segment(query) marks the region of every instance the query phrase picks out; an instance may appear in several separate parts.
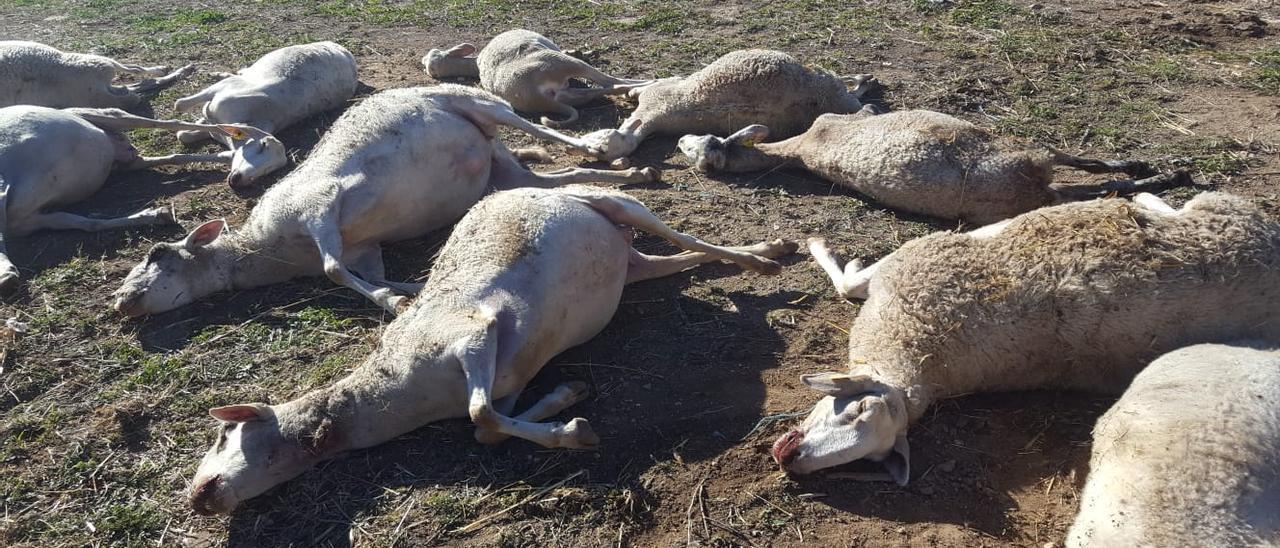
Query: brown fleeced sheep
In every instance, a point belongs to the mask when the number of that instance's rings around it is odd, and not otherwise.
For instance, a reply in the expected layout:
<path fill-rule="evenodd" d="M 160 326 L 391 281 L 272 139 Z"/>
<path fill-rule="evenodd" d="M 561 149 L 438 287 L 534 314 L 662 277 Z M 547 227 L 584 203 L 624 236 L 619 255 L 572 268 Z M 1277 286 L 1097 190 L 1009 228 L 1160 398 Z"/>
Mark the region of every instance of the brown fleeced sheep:
<path fill-rule="evenodd" d="M 875 115 L 867 109 L 852 115 L 824 114 L 803 134 L 780 142 L 763 143 L 772 130 L 761 124 L 750 125 L 725 138 L 709 135 L 686 135 L 679 140 L 679 148 L 701 171 L 758 172 L 786 165 L 807 169 L 829 181 L 863 194 L 884 205 L 902 211 L 981 224 L 995 222 L 1060 200 L 1119 191 L 1134 192 L 1190 180 L 1184 173 L 1151 176 L 1150 168 L 1142 162 L 1089 160 L 1049 149 L 1032 148 L 998 137 L 970 123 L 945 114 L 924 110 L 907 110 Z M 1065 165 L 1092 173 L 1123 172 L 1147 179 L 1111 181 L 1097 185 L 1053 185 L 1053 166 Z"/>
<path fill-rule="evenodd" d="M 1280 225 L 1244 198 L 1218 193 L 1201 194 L 1176 211 L 1151 194 L 1139 194 L 1134 203 L 1118 199 L 1096 200 L 1044 208 L 968 233 L 939 233 L 914 240 L 865 270 L 856 260 L 842 269 L 820 239 L 809 244 L 816 260 L 832 278 L 841 295 L 867 299 L 849 331 L 849 372 L 803 376 L 806 384 L 826 395 L 803 424 L 776 441 L 773 455 L 787 471 L 806 473 L 862 458 L 885 462 L 894 478 L 903 483 L 908 479 L 906 431 L 935 401 L 962 394 L 1052 388 L 1119 393 L 1143 365 L 1165 352 L 1191 344 L 1249 338 L 1280 340 Z"/>

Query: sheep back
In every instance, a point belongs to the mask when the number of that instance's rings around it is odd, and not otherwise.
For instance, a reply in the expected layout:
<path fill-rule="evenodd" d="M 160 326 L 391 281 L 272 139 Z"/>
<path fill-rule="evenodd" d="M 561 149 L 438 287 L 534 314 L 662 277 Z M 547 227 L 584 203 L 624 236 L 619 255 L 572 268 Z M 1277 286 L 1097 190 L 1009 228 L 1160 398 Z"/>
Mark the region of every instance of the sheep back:
<path fill-rule="evenodd" d="M 936 397 L 972 392 L 1046 388 L 1070 388 L 1117 393 L 1143 365 L 1162 353 L 1188 344 L 1251 337 L 1280 339 L 1280 227 L 1246 199 L 1209 192 L 1192 199 L 1180 215 L 1161 214 L 1118 199 L 1090 201 L 1040 209 L 1012 219 L 1002 233 L 985 240 L 958 233 L 940 233 L 911 241 L 886 259 L 870 287 L 870 297 L 851 328 L 850 355 L 855 371 L 862 362 L 883 376 Z"/>
<path fill-rule="evenodd" d="M 1119 401 L 1099 419 L 1095 428 L 1089 477 L 1082 494 L 1080 514 L 1069 532 L 1067 546 L 1268 546 L 1280 542 L 1280 408 L 1275 396 L 1280 390 L 1280 352 L 1271 343 L 1225 345 L 1209 344 L 1188 347 L 1165 354 L 1139 373 Z"/>
<path fill-rule="evenodd" d="M 657 83 L 641 91 L 638 109 L 633 115 L 658 128 L 658 132 L 676 135 L 691 133 L 727 135 L 749 124 L 764 124 L 770 127 L 772 138 L 785 138 L 803 133 L 822 113 L 851 113 L 861 108 L 861 103 L 847 91 L 845 84 L 834 75 L 822 69 L 806 67 L 789 55 L 776 51 L 753 49 L 728 53 L 701 70 L 687 77 Z"/>

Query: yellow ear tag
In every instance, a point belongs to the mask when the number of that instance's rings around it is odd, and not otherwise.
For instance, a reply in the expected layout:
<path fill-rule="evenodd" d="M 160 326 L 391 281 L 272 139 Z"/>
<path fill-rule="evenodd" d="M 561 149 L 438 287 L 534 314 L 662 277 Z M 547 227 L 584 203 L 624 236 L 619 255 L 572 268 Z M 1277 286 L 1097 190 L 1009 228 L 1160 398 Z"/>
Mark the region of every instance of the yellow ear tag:
<path fill-rule="evenodd" d="M 245 132 L 237 128 L 230 128 L 229 135 L 235 140 L 244 140 L 248 137 Z"/>
<path fill-rule="evenodd" d="M 756 143 L 755 143 L 754 139 L 743 139 L 745 140 L 741 141 L 741 145 L 747 148 L 752 148 L 754 147 Z"/>

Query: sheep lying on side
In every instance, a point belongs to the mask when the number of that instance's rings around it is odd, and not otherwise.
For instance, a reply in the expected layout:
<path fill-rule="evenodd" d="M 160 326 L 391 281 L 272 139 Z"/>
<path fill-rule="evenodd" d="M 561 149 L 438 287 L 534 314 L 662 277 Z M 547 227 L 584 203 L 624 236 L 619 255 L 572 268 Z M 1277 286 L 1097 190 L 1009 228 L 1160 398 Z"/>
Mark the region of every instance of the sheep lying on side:
<path fill-rule="evenodd" d="M 730 52 L 691 76 L 662 79 L 631 92 L 639 101 L 638 107 L 619 129 L 607 129 L 588 134 L 582 137 L 593 145 L 593 156 L 606 161 L 622 158 L 632 153 L 644 139 L 654 134 L 681 135 L 700 132 L 727 136 L 750 122 L 768 125 L 779 138 L 787 138 L 805 132 L 818 116 L 825 113 L 854 113 L 862 107 L 859 98 L 869 87 L 870 75 L 855 76 L 856 88 L 850 92 L 840 78 L 819 69 L 808 68 L 789 55 L 775 51 L 754 49 Z"/>
<path fill-rule="evenodd" d="M 615 313 L 625 284 L 670 275 L 702 263 L 724 258 L 757 272 L 777 274 L 781 267 L 769 259 L 795 251 L 795 244 L 778 241 L 731 249 L 712 245 L 670 229 L 641 203 L 621 192 L 580 186 L 556 189 L 520 189 L 495 193 L 479 203 L 458 223 L 435 262 L 422 293 L 406 312 L 387 325 L 381 342 L 361 367 L 342 380 L 280 405 L 246 404 L 212 408 L 210 413 L 222 422 L 220 436 L 200 464 L 190 490 L 191 507 L 199 514 L 228 513 L 240 502 L 255 496 L 342 452 L 377 445 L 431 422 L 469 416 L 477 427 L 476 440 L 493 444 L 513 435 L 547 447 L 594 448 L 600 443 L 586 419 L 576 417 L 567 423 L 540 423 L 587 396 L 584 382 L 562 385 L 520 415 L 511 415 L 520 392 L 552 357 L 595 336 Z M 658 235 L 689 251 L 665 257 L 643 255 L 631 247 L 632 226 Z"/>
<path fill-rule="evenodd" d="M 850 372 L 803 376 L 806 385 L 826 394 L 802 425 L 777 440 L 772 453 L 786 471 L 806 473 L 863 458 L 884 462 L 898 482 L 908 481 L 906 428 L 939 399 L 970 393 L 1051 388 L 1118 393 L 1144 364 L 1164 352 L 1191 344 L 1248 338 L 1280 339 L 1280 224 L 1267 218 L 1261 208 L 1240 197 L 1206 192 L 1176 211 L 1151 194 L 1139 194 L 1134 203 L 1114 198 L 1047 207 L 968 233 L 939 233 L 914 240 L 865 270 L 857 260 L 842 269 L 821 240 L 810 241 L 814 258 L 831 277 L 840 295 L 867 299 L 849 331 Z"/>
<path fill-rule="evenodd" d="M 199 113 L 202 123 L 233 123 L 249 125 L 270 133 L 277 133 L 316 114 L 342 106 L 355 95 L 358 86 L 356 61 L 349 51 L 334 42 L 319 42 L 281 48 L 268 53 L 251 65 L 195 94 L 176 100 L 174 107 L 178 112 Z M 284 145 L 276 138 L 239 140 L 229 139 L 223 133 L 181 132 L 178 138 L 188 144 L 211 138 L 218 140 L 233 152 L 228 159 L 232 165 L 226 181 L 233 187 L 249 186 L 257 179 L 286 165 L 289 161 Z"/>
<path fill-rule="evenodd" d="M 891 208 L 937 217 L 985 224 L 1004 219 L 1068 197 L 1123 191 L 1135 192 L 1190 179 L 1184 174 L 1157 176 L 1139 181 L 1113 181 L 1098 185 L 1052 185 L 1054 165 L 1065 165 L 1093 173 L 1122 171 L 1134 176 L 1151 176 L 1149 168 L 1141 162 L 1109 162 L 1079 158 L 1055 150 L 1033 149 L 1000 139 L 970 123 L 945 114 L 922 110 L 899 111 L 874 116 L 867 108 L 857 114 L 824 114 L 803 134 L 781 142 L 764 143 L 771 129 L 763 125 L 751 125 L 724 139 L 713 135 L 686 135 L 679 140 L 680 149 L 700 170 L 709 171 L 749 172 L 772 169 L 785 164 L 809 170 L 830 181 L 859 192 Z"/>
<path fill-rule="evenodd" d="M 23 104 L 56 108 L 79 107 L 93 107 L 130 109 L 141 102 L 140 93 L 154 90 L 171 84 L 194 73 L 194 67 L 190 64 L 166 75 L 168 69 L 162 66 L 150 67 L 123 64 L 115 60 L 97 55 L 63 52 L 47 45 L 24 41 L 0 41 L 0 107 Z M 111 85 L 118 71 L 149 78 L 126 86 Z"/>
<path fill-rule="evenodd" d="M 461 44 L 448 50 L 432 49 L 421 61 L 432 78 L 453 77 L 478 77 L 482 88 L 508 101 L 518 111 L 534 113 L 550 112 L 565 117 L 561 121 L 542 116 L 541 123 L 554 127 L 560 127 L 576 121 L 579 115 L 576 107 L 608 95 L 622 94 L 652 81 L 618 78 L 605 74 L 587 63 L 565 53 L 551 40 L 533 31 L 517 29 L 498 34 L 473 58 L 476 48 L 473 44 Z M 595 82 L 603 87 L 569 87 L 573 79 Z"/>
<path fill-rule="evenodd" d="M 172 213 L 166 208 L 152 208 L 122 218 L 98 219 L 84 217 L 55 209 L 86 199 L 102 188 L 113 168 L 136 169 L 159 165 L 211 161 L 211 155 L 183 154 L 160 157 L 141 157 L 124 133 L 135 128 L 156 128 L 174 130 L 224 131 L 241 137 L 261 134 L 257 129 L 241 126 L 217 126 L 138 117 L 117 109 L 54 109 L 38 106 L 16 105 L 0 108 L 0 292 L 6 292 L 15 287 L 20 274 L 8 258 L 4 244 L 6 239 L 45 229 L 71 229 L 91 231 L 173 222 Z"/>
<path fill-rule="evenodd" d="M 659 174 L 651 168 L 622 172 L 574 169 L 538 174 L 526 170 L 496 137 L 499 125 L 511 126 L 536 136 L 583 148 L 578 140 L 520 118 L 505 102 L 483 90 L 447 84 L 430 87 L 394 89 L 375 94 L 343 113 L 304 162 L 264 193 L 242 228 L 223 235 L 224 221 L 214 220 L 197 227 L 183 241 L 155 244 L 144 261 L 134 267 L 116 294 L 115 309 L 131 317 L 171 310 L 216 292 L 278 283 L 297 277 L 326 274 L 334 283 L 350 287 L 392 313 L 422 286 L 385 280 L 381 243 L 417 237 L 455 222 L 490 189 L 592 182 L 644 182 L 656 180 Z"/>
<path fill-rule="evenodd" d="M 1280 544 L 1280 399 L 1280 352 L 1274 343 L 1242 344 L 1203 344 L 1177 350 L 1160 357 L 1139 373 L 1119 401 L 1100 418 L 1095 428 L 1088 479 L 1081 496 L 1081 509 L 1067 539 L 1067 547 L 1160 546 L 1194 546 L 1213 547 L 1272 546 Z"/>

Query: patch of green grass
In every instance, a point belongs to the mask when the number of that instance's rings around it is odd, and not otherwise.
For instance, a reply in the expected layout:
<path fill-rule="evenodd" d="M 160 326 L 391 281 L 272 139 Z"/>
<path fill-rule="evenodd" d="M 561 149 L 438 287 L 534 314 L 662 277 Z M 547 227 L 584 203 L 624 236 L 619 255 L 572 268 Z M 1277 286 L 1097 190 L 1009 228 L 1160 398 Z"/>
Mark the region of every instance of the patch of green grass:
<path fill-rule="evenodd" d="M 117 542 L 121 542 L 131 545 L 144 545 L 144 540 L 164 526 L 166 514 L 160 511 L 154 502 L 142 502 L 118 503 L 109 506 L 97 516 L 97 522 L 96 526 L 100 533 Z"/>
<path fill-rule="evenodd" d="M 149 32 L 171 32 L 215 25 L 228 21 L 230 17 L 227 13 L 209 9 L 183 9 L 169 14 L 152 14 L 143 16 L 136 20 L 132 25 L 135 30 Z"/>
<path fill-rule="evenodd" d="M 1133 63 L 1134 72 L 1153 79 L 1164 81 L 1187 81 L 1190 76 L 1185 64 L 1175 57 L 1164 56 L 1144 62 Z"/>
<path fill-rule="evenodd" d="M 972 0 L 958 3 L 958 6 L 951 10 L 948 17 L 953 24 L 978 28 L 990 29 L 1002 27 L 1007 19 L 1018 14 L 1022 11 L 1010 3 L 1003 0 Z"/>
<path fill-rule="evenodd" d="M 1255 77 L 1256 83 L 1264 92 L 1275 95 L 1280 95 L 1280 48 L 1271 48 L 1273 49 L 1263 51 L 1254 57 L 1254 62 L 1258 64 L 1257 73 Z"/>
<path fill-rule="evenodd" d="M 48 292 L 57 293 L 80 289 L 87 286 L 94 286 L 102 282 L 105 276 L 101 263 L 82 256 L 76 256 L 60 265 L 48 269 L 32 280 L 33 284 Z"/>
<path fill-rule="evenodd" d="M 675 35 L 680 34 L 684 31 L 689 20 L 688 15 L 685 10 L 677 7 L 663 6 L 651 10 L 637 18 L 626 20 L 617 20 L 604 23 L 605 28 L 621 30 L 644 30 L 666 35 Z"/>

